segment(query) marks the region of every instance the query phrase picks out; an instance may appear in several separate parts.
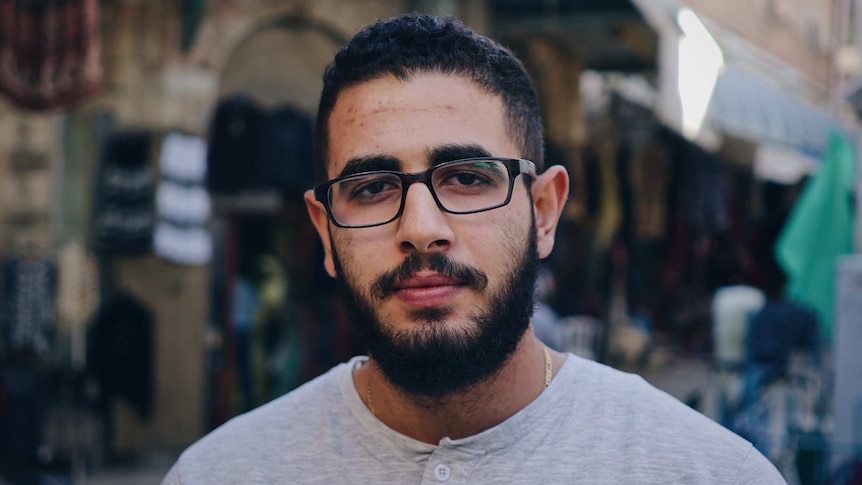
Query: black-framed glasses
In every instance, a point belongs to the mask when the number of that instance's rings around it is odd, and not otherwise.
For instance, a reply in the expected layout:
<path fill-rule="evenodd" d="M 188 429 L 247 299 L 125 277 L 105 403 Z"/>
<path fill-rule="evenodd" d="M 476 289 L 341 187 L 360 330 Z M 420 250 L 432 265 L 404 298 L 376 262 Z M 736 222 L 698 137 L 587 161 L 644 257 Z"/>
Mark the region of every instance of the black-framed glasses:
<path fill-rule="evenodd" d="M 338 227 L 351 228 L 373 227 L 389 223 L 402 215 L 408 188 L 415 183 L 425 183 L 441 211 L 453 214 L 471 214 L 490 210 L 504 206 L 510 202 L 516 177 L 522 173 L 536 178 L 535 163 L 525 159 L 492 157 L 476 157 L 445 162 L 422 172 L 410 173 L 384 170 L 359 173 L 337 178 L 314 187 L 315 198 L 324 205 L 331 221 Z"/>

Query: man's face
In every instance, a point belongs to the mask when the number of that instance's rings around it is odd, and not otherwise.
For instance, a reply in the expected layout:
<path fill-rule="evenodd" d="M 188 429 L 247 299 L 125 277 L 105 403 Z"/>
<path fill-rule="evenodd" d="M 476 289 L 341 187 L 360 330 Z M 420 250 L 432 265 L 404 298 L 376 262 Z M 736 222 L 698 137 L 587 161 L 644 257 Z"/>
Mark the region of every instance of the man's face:
<path fill-rule="evenodd" d="M 464 389 L 497 371 L 516 348 L 530 321 L 537 255 L 532 202 L 521 176 L 516 182 L 511 202 L 504 207 L 476 214 L 454 215 L 440 211 L 425 184 L 414 184 L 409 187 L 402 217 L 379 227 L 345 229 L 331 226 L 319 210 L 309 209 L 326 246 L 326 269 L 337 278 L 349 316 L 374 359 L 390 381 L 410 393 L 438 398 Z M 517 157 L 521 154 L 506 130 L 504 109 L 500 97 L 490 95 L 465 78 L 436 74 L 420 74 L 405 82 L 388 76 L 347 89 L 339 97 L 329 119 L 329 158 L 327 170 L 330 179 L 351 172 L 384 169 L 417 172 L 444 161 L 475 156 Z"/>

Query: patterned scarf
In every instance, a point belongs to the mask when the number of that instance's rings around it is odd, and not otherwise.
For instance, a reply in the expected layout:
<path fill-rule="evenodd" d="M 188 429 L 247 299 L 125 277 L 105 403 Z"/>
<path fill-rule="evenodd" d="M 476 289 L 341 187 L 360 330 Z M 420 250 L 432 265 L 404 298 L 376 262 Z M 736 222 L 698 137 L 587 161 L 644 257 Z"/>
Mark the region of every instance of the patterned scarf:
<path fill-rule="evenodd" d="M 4 94 L 17 106 L 26 109 L 42 111 L 74 105 L 99 91 L 102 81 L 102 69 L 100 63 L 100 40 L 98 27 L 99 7 L 98 0 L 0 0 L 0 93 Z"/>

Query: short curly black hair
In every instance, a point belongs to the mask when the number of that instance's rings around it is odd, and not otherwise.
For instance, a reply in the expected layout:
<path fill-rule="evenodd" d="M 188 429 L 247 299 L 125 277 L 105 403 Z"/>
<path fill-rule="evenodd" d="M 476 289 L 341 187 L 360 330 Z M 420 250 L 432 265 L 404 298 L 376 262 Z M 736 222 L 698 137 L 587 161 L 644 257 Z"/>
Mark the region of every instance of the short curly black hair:
<path fill-rule="evenodd" d="M 316 135 L 315 148 L 319 181 L 325 181 L 328 149 L 328 122 L 339 94 L 345 89 L 390 74 L 401 80 L 406 80 L 418 73 L 441 73 L 466 77 L 488 92 L 502 98 L 506 115 L 506 128 L 521 151 L 521 156 L 534 162 L 541 172 L 544 165 L 544 151 L 541 120 L 535 87 L 521 62 L 508 50 L 496 42 L 475 32 L 454 17 L 407 14 L 395 18 L 377 21 L 358 32 L 336 55 L 324 72 L 323 85 L 316 122 Z"/>

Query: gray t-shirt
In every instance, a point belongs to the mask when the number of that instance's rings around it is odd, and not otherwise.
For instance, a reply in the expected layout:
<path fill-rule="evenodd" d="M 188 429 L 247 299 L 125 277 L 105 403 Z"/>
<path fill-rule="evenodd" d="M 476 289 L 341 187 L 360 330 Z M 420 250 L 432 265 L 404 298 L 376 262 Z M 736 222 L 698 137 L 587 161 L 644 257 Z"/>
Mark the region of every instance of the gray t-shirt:
<path fill-rule="evenodd" d="M 365 358 L 354 358 L 292 392 L 223 425 L 187 449 L 165 478 L 163 484 L 266 483 L 327 484 L 598 484 L 785 484 L 775 467 L 749 443 L 637 377 L 570 354 L 549 387 L 538 398 L 503 423 L 476 435 L 456 440 L 445 438 L 435 445 L 420 442 L 389 429 L 367 410 L 354 386 L 351 373 Z"/>

